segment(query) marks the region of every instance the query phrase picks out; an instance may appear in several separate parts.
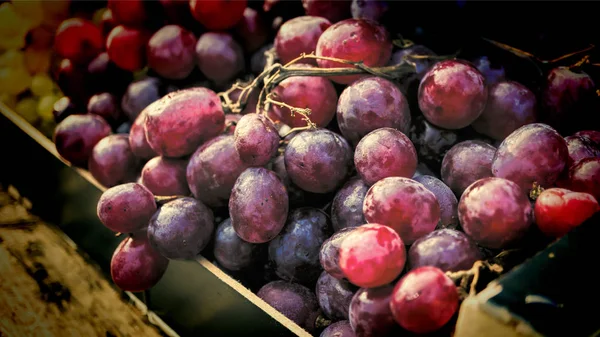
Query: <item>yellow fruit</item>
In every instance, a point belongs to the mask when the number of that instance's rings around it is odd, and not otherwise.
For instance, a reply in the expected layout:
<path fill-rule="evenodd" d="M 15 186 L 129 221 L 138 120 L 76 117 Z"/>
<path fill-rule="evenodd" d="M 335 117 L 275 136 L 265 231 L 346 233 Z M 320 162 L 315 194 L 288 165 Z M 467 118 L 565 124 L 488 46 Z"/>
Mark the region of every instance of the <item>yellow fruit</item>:
<path fill-rule="evenodd" d="M 0 93 L 0 101 L 9 108 L 14 110 L 16 106 L 17 102 L 16 96 L 15 95 L 11 95 L 6 93 L 2 93 L 1 95 Z"/>
<path fill-rule="evenodd" d="M 29 27 L 31 28 L 39 26 L 43 22 L 44 14 L 41 0 L 13 0 L 12 2 L 15 13 L 16 12 L 22 17 L 29 22 Z"/>
<path fill-rule="evenodd" d="M 33 94 L 40 97 L 45 95 L 49 95 L 53 93 L 54 85 L 52 79 L 46 74 L 38 74 L 33 76 L 30 89 Z"/>
<path fill-rule="evenodd" d="M 15 108 L 15 112 L 16 112 L 26 120 L 30 123 L 34 123 L 39 119 L 37 110 L 38 102 L 34 98 L 28 97 L 30 98 L 25 98 L 18 102 Z"/>
<path fill-rule="evenodd" d="M 30 86 L 31 82 L 31 76 L 25 68 L 21 67 L 5 67 L 0 69 L 0 92 L 5 93 L 16 95 L 26 90 Z"/>
<path fill-rule="evenodd" d="M 37 106 L 37 112 L 40 117 L 43 121 L 47 121 L 52 120 L 54 119 L 53 114 L 53 107 L 55 102 L 59 99 L 57 96 L 53 95 L 48 95 L 41 98 Z"/>
<path fill-rule="evenodd" d="M 6 50 L 11 49 L 22 49 L 25 45 L 25 38 L 29 28 L 29 22 L 21 17 L 14 9 L 13 5 L 7 2 L 0 5 L 0 49 Z"/>
<path fill-rule="evenodd" d="M 30 74 L 36 74 L 47 73 L 50 69 L 51 61 L 51 50 L 41 50 L 29 47 L 24 52 L 25 65 Z"/>
<path fill-rule="evenodd" d="M 23 68 L 25 63 L 24 58 L 24 53 L 19 50 L 15 49 L 11 49 L 6 51 L 0 55 L 0 67 L 14 67 Z"/>

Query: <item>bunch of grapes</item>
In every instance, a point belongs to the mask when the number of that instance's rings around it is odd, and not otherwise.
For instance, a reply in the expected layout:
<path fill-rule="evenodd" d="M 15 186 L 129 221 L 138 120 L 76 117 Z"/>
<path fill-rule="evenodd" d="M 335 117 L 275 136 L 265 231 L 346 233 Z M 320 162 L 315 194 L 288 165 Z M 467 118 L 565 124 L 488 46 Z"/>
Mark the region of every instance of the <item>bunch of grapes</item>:
<path fill-rule="evenodd" d="M 432 49 L 401 38 L 396 40 L 388 28 L 391 2 L 376 0 L 285 2 L 281 1 L 108 1 L 108 7 L 97 11 L 93 21 L 79 17 L 63 20 L 55 34 L 54 50 L 61 58 L 55 76 L 65 97 L 55 103 L 54 116 L 59 123 L 53 135 L 58 153 L 74 166 L 86 168 L 106 189 L 98 203 L 98 216 L 104 225 L 126 237 L 114 253 L 110 268 L 115 284 L 125 290 L 142 292 L 159 282 L 170 260 L 195 259 L 201 254 L 257 292 L 257 296 L 310 333 L 323 336 L 383 336 L 405 333 L 450 335 L 461 299 L 485 286 L 478 273 L 505 271 L 510 267 L 494 265 L 494 257 L 505 249 L 528 247 L 531 254 L 576 227 L 600 209 L 600 133 L 592 117 L 581 112 L 598 102 L 593 78 L 584 71 L 590 63 L 588 54 L 575 64 L 540 61 L 519 50 L 494 42 L 505 53 L 516 53 L 541 67 L 540 86 L 518 82 L 508 66 L 491 62 L 485 54 L 437 55 Z"/>

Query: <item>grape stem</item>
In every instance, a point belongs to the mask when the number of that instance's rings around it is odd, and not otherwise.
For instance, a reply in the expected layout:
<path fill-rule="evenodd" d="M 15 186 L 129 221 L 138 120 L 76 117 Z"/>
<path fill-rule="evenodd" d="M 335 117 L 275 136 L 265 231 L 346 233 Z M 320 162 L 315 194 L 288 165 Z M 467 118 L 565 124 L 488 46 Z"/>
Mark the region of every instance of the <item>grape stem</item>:
<path fill-rule="evenodd" d="M 492 272 L 497 274 L 501 274 L 504 269 L 501 265 L 497 264 L 493 264 L 486 261 L 478 260 L 473 265 L 471 269 L 467 270 L 460 271 L 454 272 L 446 272 L 446 275 L 455 282 L 460 281 L 460 289 L 464 291 L 467 287 L 469 278 L 473 277 L 469 287 L 469 291 L 468 295 L 473 297 L 476 293 L 477 284 L 479 280 L 481 271 L 483 269 L 487 269 Z"/>
<path fill-rule="evenodd" d="M 173 195 L 175 196 L 155 196 L 154 198 L 155 202 L 159 205 L 163 205 L 167 203 L 175 200 L 181 198 L 185 197 L 186 196 Z"/>
<path fill-rule="evenodd" d="M 316 329 L 320 329 L 325 328 L 333 323 L 332 322 L 332 321 L 328 319 L 321 315 L 320 315 L 316 318 L 315 323 L 315 325 Z"/>
<path fill-rule="evenodd" d="M 532 190 L 530 192 L 529 196 L 534 202 L 544 190 L 544 189 L 539 183 L 535 182 L 534 181 Z"/>

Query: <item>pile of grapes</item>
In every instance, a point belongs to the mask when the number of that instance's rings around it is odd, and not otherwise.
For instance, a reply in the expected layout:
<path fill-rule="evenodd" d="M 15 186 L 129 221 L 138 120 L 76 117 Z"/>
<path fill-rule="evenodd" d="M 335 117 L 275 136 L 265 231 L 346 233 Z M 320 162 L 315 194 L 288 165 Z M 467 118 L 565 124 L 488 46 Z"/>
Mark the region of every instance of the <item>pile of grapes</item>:
<path fill-rule="evenodd" d="M 55 104 L 56 129 L 53 136 L 58 153 L 73 165 L 89 169 L 94 178 L 107 188 L 98 202 L 98 215 L 105 227 L 127 235 L 115 252 L 110 267 L 115 284 L 126 291 L 143 291 L 158 283 L 171 260 L 197 258 L 201 253 L 307 331 L 320 336 L 383 336 L 396 333 L 450 335 L 461 299 L 482 289 L 491 280 L 577 226 L 600 209 L 600 139 L 596 87 L 586 68 L 594 66 L 588 48 L 548 61 L 495 41 L 481 42 L 527 66 L 535 80 L 517 82 L 509 69 L 484 55 L 434 53 L 431 49 L 390 33 L 387 23 L 395 17 L 389 2 L 376 0 L 332 1 L 171 1 L 146 2 L 109 0 L 96 24 L 83 18 L 71 18 L 59 24 L 54 43 L 55 52 L 62 57 L 56 78 L 66 97 Z"/>

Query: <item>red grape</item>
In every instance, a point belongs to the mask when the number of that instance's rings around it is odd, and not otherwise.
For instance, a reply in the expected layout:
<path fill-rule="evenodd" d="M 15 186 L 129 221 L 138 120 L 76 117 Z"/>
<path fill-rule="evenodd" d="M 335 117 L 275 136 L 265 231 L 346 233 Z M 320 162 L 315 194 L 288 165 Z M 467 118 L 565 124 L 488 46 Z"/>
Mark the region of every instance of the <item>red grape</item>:
<path fill-rule="evenodd" d="M 339 98 L 337 109 L 337 117 L 338 125 L 342 134 L 349 142 L 355 145 L 367 134 L 374 130 L 385 127 L 394 128 L 406 134 L 410 128 L 411 118 L 408 102 L 406 98 L 394 83 L 379 77 L 367 77 L 353 83 L 344 89 Z"/>
<path fill-rule="evenodd" d="M 67 59 L 63 59 L 60 63 L 56 72 L 55 78 L 58 86 L 64 95 L 68 96 L 75 104 L 84 108 L 91 95 L 90 91 L 91 87 L 87 85 L 89 79 L 88 78 L 84 68 L 75 64 Z"/>
<path fill-rule="evenodd" d="M 351 17 L 350 7 L 352 2 L 349 0 L 302 0 L 302 3 L 305 10 L 306 15 L 323 17 L 334 23 Z"/>
<path fill-rule="evenodd" d="M 112 256 L 110 267 L 113 282 L 121 289 L 125 291 L 140 292 L 149 289 L 159 282 L 168 267 L 169 260 L 161 255 L 154 249 L 150 245 L 145 235 L 134 236 L 125 238 L 119 245 Z"/>
<path fill-rule="evenodd" d="M 410 245 L 419 238 L 433 231 L 440 220 L 440 207 L 435 195 L 421 184 L 411 179 L 402 177 L 388 177 L 377 182 L 370 188 L 365 197 L 363 208 L 365 219 L 370 223 L 375 223 L 389 226 L 397 232 L 405 244 Z"/>
<path fill-rule="evenodd" d="M 319 127 L 326 127 L 335 115 L 338 98 L 336 91 L 332 83 L 327 78 L 315 76 L 294 76 L 286 79 L 279 83 L 273 90 L 273 99 L 280 102 L 299 108 L 308 108 L 312 110 L 309 116 L 310 120 Z M 273 111 L 283 122 L 291 127 L 302 127 L 307 125 L 302 115 L 295 113 L 293 117 L 291 111 L 286 107 L 281 107 L 274 104 L 272 106 Z M 311 68 L 314 66 L 302 64 L 294 67 L 298 68 Z"/>
<path fill-rule="evenodd" d="M 394 176 L 411 178 L 415 174 L 417 163 L 417 154 L 413 144 L 407 136 L 398 130 L 391 128 L 381 128 L 373 131 L 363 137 L 356 147 L 354 157 L 354 161 L 357 171 L 365 182 L 369 185 L 371 185 L 384 178 Z"/>
<path fill-rule="evenodd" d="M 141 0 L 129 0 L 125 1 L 119 0 L 108 0 L 107 6 L 112 12 L 115 21 L 121 24 L 134 27 L 141 26 L 148 20 L 148 14 L 145 7 L 145 1 Z"/>
<path fill-rule="evenodd" d="M 198 87 L 176 91 L 165 96 L 159 100 L 148 109 L 144 126 L 147 140 L 152 149 L 161 155 L 169 157 L 181 157 L 192 153 L 204 142 L 220 134 L 224 126 L 224 114 L 219 97 L 210 89 Z"/>
<path fill-rule="evenodd" d="M 236 33 L 243 45 L 246 52 L 251 53 L 257 50 L 267 42 L 269 38 L 270 32 L 269 28 L 266 23 L 264 17 L 254 9 L 247 7 L 244 11 L 242 19 L 237 24 L 235 28 Z"/>
<path fill-rule="evenodd" d="M 234 136 L 234 145 L 240 157 L 246 164 L 254 166 L 261 166 L 265 165 L 277 154 L 280 137 L 273 123 L 263 115 L 252 113 L 243 116 L 239 121 L 235 129 Z"/>
<path fill-rule="evenodd" d="M 437 228 L 448 228 L 455 229 L 458 225 L 458 202 L 457 198 L 450 188 L 440 180 L 430 175 L 421 175 L 413 178 L 413 179 L 421 184 L 435 195 L 440 207 L 440 222 Z"/>
<path fill-rule="evenodd" d="M 586 130 L 582 130 L 584 131 L 579 131 L 574 134 L 573 136 L 577 136 L 584 137 L 588 139 L 595 144 L 600 147 L 600 131 Z"/>
<path fill-rule="evenodd" d="M 390 285 L 377 288 L 363 288 L 357 291 L 351 301 L 349 308 L 349 321 L 351 326 L 357 337 L 374 337 L 387 336 L 393 331 L 396 324 L 390 308 L 390 303 L 394 287 Z"/>
<path fill-rule="evenodd" d="M 349 315 L 349 305 L 355 293 L 358 289 L 347 281 L 338 279 L 323 271 L 317 280 L 316 289 L 316 293 L 319 304 L 326 316 L 335 321 L 340 320 L 347 320 Z"/>
<path fill-rule="evenodd" d="M 374 21 L 359 19 L 348 19 L 336 23 L 326 29 L 320 37 L 317 44 L 316 51 L 316 55 L 320 56 L 336 58 L 357 62 L 362 61 L 366 66 L 373 67 L 378 67 L 386 65 L 391 57 L 392 45 L 389 34 L 385 28 Z M 333 81 L 340 84 L 349 84 L 366 75 L 346 75 L 344 76 L 334 76 L 329 78 Z M 317 59 L 320 68 L 334 68 L 353 67 L 350 65 L 328 60 Z"/>
<path fill-rule="evenodd" d="M 148 41 L 147 50 L 148 66 L 161 76 L 168 79 L 182 79 L 187 77 L 191 73 L 195 66 L 195 53 L 196 39 L 193 33 L 177 25 L 166 25 L 157 31 Z"/>
<path fill-rule="evenodd" d="M 186 176 L 189 188 L 195 197 L 211 207 L 218 207 L 227 205 L 227 203 L 237 178 L 248 166 L 242 162 L 235 148 L 234 143 L 233 136 L 223 135 L 214 138 L 199 147 L 191 157 L 187 167 Z"/>
<path fill-rule="evenodd" d="M 488 92 L 483 75 L 469 63 L 459 60 L 446 60 L 435 64 L 424 76 L 419 86 L 418 93 L 418 104 L 426 119 L 436 126 L 448 129 L 459 129 L 468 126 L 480 116 L 487 102 Z"/>
<path fill-rule="evenodd" d="M 351 11 L 353 19 L 369 19 L 375 21 L 380 21 L 389 10 L 389 4 L 384 0 L 353 0 L 351 6 Z"/>
<path fill-rule="evenodd" d="M 569 169 L 569 175 L 567 184 L 567 188 L 573 191 L 588 193 L 594 196 L 595 200 L 600 200 L 600 157 L 595 157 L 593 158 L 589 158 L 583 159 Z"/>
<path fill-rule="evenodd" d="M 491 63 L 487 56 L 483 56 L 474 60 L 473 65 L 481 72 L 485 79 L 487 85 L 490 87 L 501 81 L 505 81 L 505 69 L 501 66 L 496 66 Z"/>
<path fill-rule="evenodd" d="M 467 187 L 477 180 L 484 178 L 493 176 L 491 169 L 493 159 L 496 152 L 496 148 L 483 142 L 475 140 L 467 140 L 454 145 L 446 154 L 442 162 L 441 173 L 442 179 L 458 197 L 461 195 Z"/>
<path fill-rule="evenodd" d="M 331 212 L 331 218 L 334 231 L 338 231 L 344 228 L 351 227 L 356 227 L 366 223 L 363 212 L 363 205 L 365 196 L 369 188 L 359 176 L 349 179 L 337 193 L 332 201 Z"/>
<path fill-rule="evenodd" d="M 152 158 L 158 155 L 150 146 L 147 141 L 144 128 L 147 110 L 143 110 L 135 120 L 131 127 L 129 134 L 129 141 L 132 152 L 139 158 L 144 160 Z"/>
<path fill-rule="evenodd" d="M 103 138 L 107 136 L 111 133 L 111 129 L 108 123 L 99 116 L 88 114 L 86 115 L 71 115 L 66 118 L 56 126 L 53 138 L 57 151 L 61 157 L 68 161 L 75 166 L 86 167 L 90 156 L 95 145 Z"/>
<path fill-rule="evenodd" d="M 410 129 L 409 136 L 416 148 L 421 161 L 426 164 L 437 172 L 441 169 L 441 164 L 447 151 L 460 140 L 458 133 L 453 130 L 448 130 L 436 127 L 427 121 L 422 115 L 419 115 L 414 118 L 413 124 Z"/>
<path fill-rule="evenodd" d="M 95 26 L 92 22 L 79 18 L 70 18 L 61 23 L 56 32 L 54 45 L 54 49 L 59 56 L 66 58 L 76 63 L 85 64 L 98 55 L 103 50 L 103 38 L 102 33 L 99 28 Z"/>
<path fill-rule="evenodd" d="M 280 28 L 275 38 L 274 45 L 278 56 L 282 64 L 285 64 L 300 56 L 303 53 L 307 54 L 315 52 L 318 40 L 324 31 L 332 25 L 326 18 L 315 16 L 299 16 L 283 23 Z M 303 59 L 298 62 L 317 65 L 316 60 L 312 59 Z"/>
<path fill-rule="evenodd" d="M 100 116 L 105 119 L 108 123 L 114 124 L 122 121 L 123 117 L 120 107 L 115 96 L 109 93 L 103 93 L 97 94 L 91 97 L 88 103 L 87 108 L 88 113 L 93 114 Z"/>
<path fill-rule="evenodd" d="M 280 233 L 286 222 L 289 205 L 287 193 L 284 185 L 275 173 L 262 167 L 247 169 L 240 174 L 233 187 L 229 201 L 229 212 L 234 229 L 240 238 L 250 243 L 262 243 L 270 241 Z"/>
<path fill-rule="evenodd" d="M 96 58 L 89 63 L 87 67 L 87 76 L 86 87 L 90 87 L 93 93 L 109 92 L 119 96 L 124 92 L 133 78 L 133 74 L 130 72 L 119 68 L 115 63 L 111 61 L 107 52 L 104 52 L 99 54 Z"/>
<path fill-rule="evenodd" d="M 538 123 L 523 126 L 511 133 L 500 145 L 497 150 L 492 163 L 492 172 L 494 176 L 510 180 L 518 184 L 524 193 L 528 193 L 535 181 L 545 188 L 553 185 L 568 163 L 569 158 L 566 141 L 554 129 L 547 125 Z"/>
<path fill-rule="evenodd" d="M 89 170 L 93 177 L 104 186 L 111 187 L 121 184 L 131 182 L 135 182 L 138 174 L 139 164 L 140 164 L 138 159 L 131 150 L 127 134 L 114 134 L 106 137 L 99 141 L 94 147 L 90 156 L 88 164 Z"/>
<path fill-rule="evenodd" d="M 319 193 L 323 193 L 332 192 L 338 188 L 345 179 L 348 173 L 352 163 L 352 151 L 349 145 L 344 138 L 337 134 L 326 129 L 318 129 L 316 130 L 304 131 L 293 137 L 285 149 L 284 158 L 287 172 L 292 182 L 302 189 L 310 192 Z"/>
<path fill-rule="evenodd" d="M 301 327 L 310 332 L 314 330 L 316 321 L 320 313 L 319 306 L 314 292 L 304 286 L 294 283 L 279 280 L 270 282 L 265 285 L 257 292 L 257 296 L 285 316 L 293 321 Z"/>
<path fill-rule="evenodd" d="M 239 114 L 231 114 L 227 113 L 226 115 L 225 113 L 225 121 L 224 125 L 223 134 L 230 135 L 234 135 L 236 127 L 243 115 Z"/>
<path fill-rule="evenodd" d="M 481 260 L 483 257 L 477 245 L 468 236 L 461 232 L 453 229 L 440 229 L 432 232 L 414 242 L 408 252 L 408 261 L 411 269 L 415 269 L 424 266 L 431 266 L 436 267 L 444 271 L 451 271 L 453 272 L 470 269 L 476 261 Z"/>
<path fill-rule="evenodd" d="M 537 101 L 534 93 L 526 87 L 516 82 L 498 82 L 489 88 L 488 102 L 480 117 L 472 123 L 473 128 L 478 132 L 497 140 L 501 141 L 518 128 L 524 125 L 536 122 L 537 116 Z"/>
<path fill-rule="evenodd" d="M 234 230 L 230 217 L 221 223 L 217 228 L 215 233 L 214 254 L 215 258 L 219 264 L 228 270 L 233 271 L 237 271 L 242 270 L 254 264 L 258 258 L 258 254 L 261 250 L 262 246 L 258 244 L 249 243 L 241 239 Z"/>
<path fill-rule="evenodd" d="M 435 331 L 447 324 L 457 311 L 459 306 L 459 296 L 454 282 L 439 269 L 431 266 L 425 266 L 413 270 L 406 274 L 395 286 L 390 304 L 390 308 L 397 323 L 405 329 L 412 332 L 421 334 Z"/>
<path fill-rule="evenodd" d="M 333 323 L 323 330 L 319 337 L 357 337 L 352 328 L 348 320 L 344 320 Z"/>
<path fill-rule="evenodd" d="M 140 183 L 149 189 L 154 195 L 163 196 L 171 196 L 175 195 L 186 196 L 190 194 L 189 188 L 187 184 L 186 177 L 187 160 L 173 159 L 161 157 L 154 157 L 146 163 L 142 170 Z"/>
<path fill-rule="evenodd" d="M 213 214 L 211 210 L 201 202 L 193 198 L 187 197 L 183 197 L 169 202 L 160 207 L 153 216 L 148 225 L 148 237 L 151 244 L 164 256 L 170 259 L 194 259 L 208 244 L 214 231 Z"/>
<path fill-rule="evenodd" d="M 399 276 L 403 269 L 406 261 L 406 248 L 400 236 L 391 228 L 387 226 L 372 223 L 357 227 L 343 239 L 340 246 L 339 253 L 339 265 L 343 273 L 350 282 L 360 287 L 371 288 L 382 286 L 392 282 L 395 278 Z"/>
<path fill-rule="evenodd" d="M 174 24 L 179 25 L 194 32 L 199 32 L 203 30 L 199 22 L 194 19 L 190 10 L 189 1 L 185 0 L 159 0 L 160 3 L 168 24 Z"/>
<path fill-rule="evenodd" d="M 477 180 L 465 190 L 459 202 L 458 212 L 461 225 L 465 232 L 476 242 L 485 247 L 495 249 L 507 247 L 515 243 L 525 235 L 532 222 L 533 211 L 530 201 L 522 189 L 515 183 L 506 179 L 492 177 Z"/>
<path fill-rule="evenodd" d="M 558 238 L 563 236 L 571 230 L 581 224 L 595 213 L 600 211 L 600 207 L 597 200 L 591 194 L 579 192 L 574 192 L 566 189 L 558 188 L 550 188 L 542 192 L 536 200 L 534 210 L 536 224 L 541 231 L 548 236 Z"/>
<path fill-rule="evenodd" d="M 584 136 L 579 136 L 573 135 L 565 138 L 567 144 L 569 155 L 569 164 L 573 165 L 580 161 L 579 160 L 587 158 L 600 157 L 600 142 L 595 142 L 588 137 Z"/>
<path fill-rule="evenodd" d="M 237 74 L 244 70 L 244 64 L 245 64 L 243 51 L 241 47 L 233 38 L 230 34 L 223 32 L 208 32 L 201 35 L 195 47 L 196 61 L 201 72 L 209 79 L 221 85 L 235 78 Z"/>
<path fill-rule="evenodd" d="M 351 231 L 352 232 L 355 228 L 353 227 L 348 227 L 340 230 L 333 234 L 332 236 L 325 240 L 321 246 L 319 256 L 320 263 L 324 270 L 332 276 L 339 279 L 345 278 L 345 277 L 339 265 L 339 252 L 341 244 Z"/>
<path fill-rule="evenodd" d="M 199 22 L 209 30 L 225 30 L 234 27 L 243 17 L 247 2 L 246 0 L 238 0 L 234 1 L 224 0 L 190 0 L 189 3 L 192 15 Z"/>
<path fill-rule="evenodd" d="M 102 223 L 108 228 L 116 232 L 127 233 L 131 233 L 142 229 L 146 227 L 157 208 L 153 195 L 147 188 L 140 184 L 136 183 L 127 183 L 109 188 L 102 194 L 98 202 L 97 209 L 98 216 Z"/>
<path fill-rule="evenodd" d="M 106 46 L 109 57 L 117 66 L 125 70 L 134 72 L 142 69 L 146 64 L 146 46 L 150 37 L 149 33 L 141 29 L 129 28 L 121 25 L 114 28 L 106 39 Z"/>

